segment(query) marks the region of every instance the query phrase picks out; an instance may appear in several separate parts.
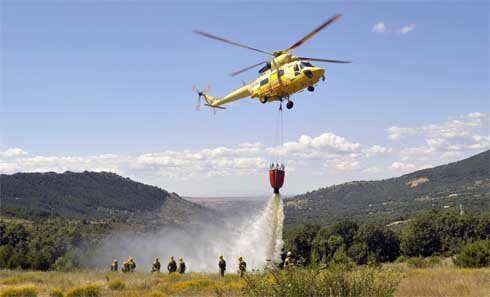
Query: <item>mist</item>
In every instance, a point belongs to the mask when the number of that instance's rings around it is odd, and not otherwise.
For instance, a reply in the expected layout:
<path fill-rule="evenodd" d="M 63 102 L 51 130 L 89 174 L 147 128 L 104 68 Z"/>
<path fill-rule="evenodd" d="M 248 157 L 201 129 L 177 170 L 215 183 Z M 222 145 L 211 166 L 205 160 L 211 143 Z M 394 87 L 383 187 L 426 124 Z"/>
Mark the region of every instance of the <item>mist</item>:
<path fill-rule="evenodd" d="M 89 265 L 94 268 L 107 269 L 115 257 L 121 265 L 130 256 L 134 258 L 137 266 L 136 270 L 145 271 L 150 271 L 154 258 L 158 257 L 162 265 L 162 271 L 166 271 L 166 265 L 170 256 L 174 256 L 176 260 L 182 256 L 186 264 L 187 271 L 198 272 L 218 272 L 218 257 L 222 254 L 227 262 L 227 273 L 234 273 L 238 268 L 238 257 L 242 256 L 247 263 L 247 269 L 263 269 L 271 261 L 277 263 L 281 261 L 281 252 L 283 245 L 283 237 L 282 239 L 284 217 L 282 200 L 280 194 L 273 194 L 260 212 L 250 214 L 243 218 L 230 218 L 224 217 L 222 223 L 210 222 L 200 222 L 178 227 L 165 227 L 156 232 L 148 233 L 124 232 L 120 231 L 112 233 L 104 239 L 102 245 L 94 250 L 89 260 Z"/>

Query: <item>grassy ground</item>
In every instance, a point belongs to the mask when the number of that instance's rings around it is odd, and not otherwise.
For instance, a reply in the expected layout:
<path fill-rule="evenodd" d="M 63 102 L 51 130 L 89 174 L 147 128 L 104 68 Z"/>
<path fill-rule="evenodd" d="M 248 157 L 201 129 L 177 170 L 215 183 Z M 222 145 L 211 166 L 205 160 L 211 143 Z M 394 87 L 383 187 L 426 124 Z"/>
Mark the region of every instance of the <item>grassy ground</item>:
<path fill-rule="evenodd" d="M 55 295 L 55 289 L 69 297 L 84 296 L 77 293 L 86 290 L 90 290 L 90 285 L 96 286 L 99 291 L 99 296 L 110 297 L 147 297 L 180 296 L 184 297 L 197 296 L 241 296 L 241 290 L 245 285 L 245 281 L 234 275 L 227 275 L 224 279 L 212 274 L 187 274 L 183 276 L 166 274 L 154 275 L 138 272 L 131 274 L 118 274 L 103 272 L 41 272 L 7 271 L 0 271 L 0 297 L 11 289 L 35 287 L 39 297 L 48 296 L 61 296 L 60 294 Z M 395 294 L 398 297 L 450 297 L 454 296 L 483 297 L 490 297 L 490 269 L 462 269 L 451 267 L 412 269 L 402 265 L 387 267 L 397 271 L 403 277 Z M 26 294 L 21 296 L 32 296 Z"/>
<path fill-rule="evenodd" d="M 457 297 L 461 296 L 470 297 L 490 297 L 490 269 L 472 269 L 442 268 L 420 269 L 409 270 L 398 286 L 395 296 L 400 297 Z"/>

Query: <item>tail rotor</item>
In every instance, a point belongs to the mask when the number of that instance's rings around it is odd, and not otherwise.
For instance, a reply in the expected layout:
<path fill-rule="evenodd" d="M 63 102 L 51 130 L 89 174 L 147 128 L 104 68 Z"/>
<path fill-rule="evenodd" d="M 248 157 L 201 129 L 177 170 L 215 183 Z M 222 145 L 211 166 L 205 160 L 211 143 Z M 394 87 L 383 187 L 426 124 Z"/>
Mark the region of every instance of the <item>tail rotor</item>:
<path fill-rule="evenodd" d="M 195 85 L 193 85 L 193 89 L 197 94 L 198 95 L 197 102 L 195 107 L 196 111 L 199 111 L 201 106 L 201 99 L 205 94 L 209 92 L 210 88 L 210 86 L 207 86 L 206 90 L 202 91 Z"/>

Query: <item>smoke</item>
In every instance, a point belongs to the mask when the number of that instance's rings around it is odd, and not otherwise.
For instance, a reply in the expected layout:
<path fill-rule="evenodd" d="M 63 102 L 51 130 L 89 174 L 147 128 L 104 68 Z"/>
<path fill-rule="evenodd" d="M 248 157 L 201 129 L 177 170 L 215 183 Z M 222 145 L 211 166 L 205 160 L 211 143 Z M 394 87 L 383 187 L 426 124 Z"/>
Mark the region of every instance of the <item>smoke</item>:
<path fill-rule="evenodd" d="M 134 258 L 137 265 L 137 270 L 149 271 L 154 258 L 158 257 L 164 265 L 169 257 L 183 258 L 189 271 L 200 272 L 214 272 L 218 270 L 217 261 L 222 254 L 227 262 L 228 272 L 234 272 L 238 266 L 238 257 L 242 255 L 247 264 L 247 269 L 263 269 L 269 261 L 280 262 L 283 243 L 282 237 L 284 216 L 282 199 L 279 194 L 274 194 L 266 204 L 261 213 L 251 214 L 246 218 L 241 219 L 224 217 L 222 223 L 209 222 L 205 223 L 201 222 L 179 227 L 166 227 L 154 233 L 117 232 L 105 238 L 102 245 L 93 252 L 89 260 L 89 265 L 94 268 L 107 269 L 114 257 L 121 263 L 130 256 Z"/>

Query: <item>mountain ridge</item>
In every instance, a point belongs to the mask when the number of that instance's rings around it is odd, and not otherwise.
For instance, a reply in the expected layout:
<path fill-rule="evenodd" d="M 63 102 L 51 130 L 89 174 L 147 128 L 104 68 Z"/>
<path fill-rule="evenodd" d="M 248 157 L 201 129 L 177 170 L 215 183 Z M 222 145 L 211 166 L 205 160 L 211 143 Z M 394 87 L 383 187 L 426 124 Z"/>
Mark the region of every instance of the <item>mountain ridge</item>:
<path fill-rule="evenodd" d="M 307 221 L 315 221 L 327 224 L 346 217 L 353 218 L 364 218 L 389 222 L 393 221 L 404 220 L 422 209 L 438 207 L 459 207 L 460 203 L 466 208 L 477 211 L 488 206 L 490 178 L 489 179 L 490 149 L 466 159 L 440 166 L 420 170 L 397 177 L 375 181 L 355 181 L 323 188 L 292 197 L 285 200 L 286 224 L 292 224 Z"/>
<path fill-rule="evenodd" d="M 15 213 L 16 209 L 27 210 L 35 210 L 47 214 L 73 219 L 110 220 L 128 223 L 157 224 L 180 223 L 194 219 L 210 219 L 214 216 L 213 211 L 202 206 L 183 199 L 177 193 L 171 193 L 158 187 L 144 184 L 118 175 L 110 172 L 75 172 L 67 171 L 63 173 L 48 172 L 40 173 L 17 173 L 10 175 L 0 174 L 0 195 L 2 207 L 2 211 L 10 209 L 10 213 Z"/>

